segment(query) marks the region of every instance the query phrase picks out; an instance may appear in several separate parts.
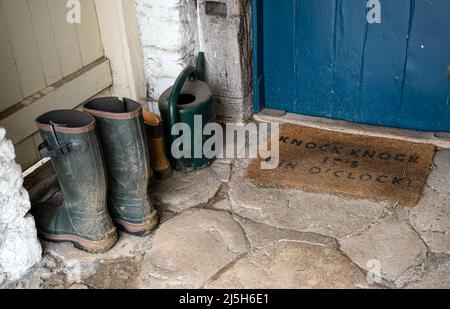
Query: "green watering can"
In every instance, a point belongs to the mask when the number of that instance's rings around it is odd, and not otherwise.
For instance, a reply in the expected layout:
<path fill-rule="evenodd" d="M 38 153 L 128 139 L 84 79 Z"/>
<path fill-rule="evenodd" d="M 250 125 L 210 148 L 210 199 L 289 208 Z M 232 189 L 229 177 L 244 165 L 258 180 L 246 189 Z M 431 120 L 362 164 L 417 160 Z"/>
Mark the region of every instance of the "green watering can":
<path fill-rule="evenodd" d="M 164 125 L 164 132 L 167 143 L 167 152 L 174 169 L 180 171 L 188 172 L 202 169 L 210 165 L 216 159 L 209 154 L 207 158 L 203 152 L 203 145 L 211 136 L 203 135 L 203 129 L 209 123 L 214 123 L 216 119 L 211 88 L 203 80 L 205 60 L 203 53 L 199 53 L 197 61 L 196 68 L 190 66 L 184 69 L 178 77 L 174 85 L 165 91 L 161 96 L 159 100 L 159 107 Z M 175 159 L 171 152 L 173 142 L 177 140 L 181 136 L 171 135 L 172 127 L 180 123 L 190 128 L 191 136 L 187 136 L 190 141 L 190 145 L 183 145 L 177 148 L 191 155 L 180 157 Z M 199 156 L 199 148 L 202 148 Z"/>

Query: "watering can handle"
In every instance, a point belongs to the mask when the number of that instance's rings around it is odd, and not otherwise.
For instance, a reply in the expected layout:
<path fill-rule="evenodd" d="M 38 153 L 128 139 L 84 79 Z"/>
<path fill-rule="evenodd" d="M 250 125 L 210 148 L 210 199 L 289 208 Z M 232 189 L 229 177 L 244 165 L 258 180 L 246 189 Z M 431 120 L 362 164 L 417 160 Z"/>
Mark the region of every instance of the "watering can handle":
<path fill-rule="evenodd" d="M 195 75 L 196 71 L 191 65 L 182 71 L 178 77 L 174 85 L 168 102 L 169 126 L 171 128 L 178 122 L 177 115 L 177 105 L 179 97 L 185 82 L 192 76 Z"/>
<path fill-rule="evenodd" d="M 200 52 L 197 59 L 196 68 L 190 66 L 186 68 L 181 72 L 176 81 L 173 87 L 168 103 L 168 113 L 169 127 L 171 128 L 178 122 L 177 115 L 177 105 L 180 94 L 184 85 L 187 80 L 203 80 L 204 71 L 205 63 L 205 57 L 203 52 Z"/>

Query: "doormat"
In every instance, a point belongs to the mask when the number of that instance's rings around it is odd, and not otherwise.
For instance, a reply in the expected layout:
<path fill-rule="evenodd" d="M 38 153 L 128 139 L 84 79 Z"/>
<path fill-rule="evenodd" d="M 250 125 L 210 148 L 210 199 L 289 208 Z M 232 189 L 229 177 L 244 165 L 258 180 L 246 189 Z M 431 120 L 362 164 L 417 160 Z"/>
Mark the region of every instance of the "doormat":
<path fill-rule="evenodd" d="M 324 130 L 293 125 L 281 125 L 280 130 L 280 163 L 278 168 L 271 170 L 261 170 L 261 158 L 252 160 L 247 169 L 247 177 L 259 186 L 281 188 L 297 188 L 309 192 L 326 193 L 378 200 L 390 201 L 395 205 L 410 207 L 416 206 L 423 192 L 436 149 L 434 145 L 409 142 L 391 139 L 333 132 Z"/>

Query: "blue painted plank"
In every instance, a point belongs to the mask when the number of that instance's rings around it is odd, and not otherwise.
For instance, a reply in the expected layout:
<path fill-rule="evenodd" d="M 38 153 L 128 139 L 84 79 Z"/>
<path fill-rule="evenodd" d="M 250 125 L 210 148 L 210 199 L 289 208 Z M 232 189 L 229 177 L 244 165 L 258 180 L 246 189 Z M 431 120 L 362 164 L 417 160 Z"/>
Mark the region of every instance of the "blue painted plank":
<path fill-rule="evenodd" d="M 296 59 L 298 67 L 297 86 L 299 90 L 298 101 L 289 111 L 310 115 L 324 116 L 328 114 L 333 104 L 333 87 L 332 83 L 333 69 L 334 41 L 335 15 L 337 0 L 315 0 L 313 1 L 298 1 L 298 12 L 296 44 L 298 50 Z"/>
<path fill-rule="evenodd" d="M 415 128 L 434 131 L 450 132 L 450 79 L 447 73 L 447 69 L 450 64 L 450 0 L 436 0 L 430 1 L 416 0 L 415 5 L 408 51 L 408 56 L 403 93 L 403 99 L 400 107 L 399 122 L 402 127 Z"/>
<path fill-rule="evenodd" d="M 367 37 L 363 60 L 363 67 L 361 71 L 361 82 L 360 99 L 358 103 L 360 107 L 358 114 L 356 118 L 348 117 L 348 120 L 378 125 L 397 127 L 399 126 L 398 119 L 399 106 L 401 101 L 401 92 L 407 46 L 408 28 L 410 17 L 410 0 L 395 0 L 393 1 L 382 1 L 382 17 L 381 24 L 366 24 L 367 30 Z"/>
<path fill-rule="evenodd" d="M 264 107 L 261 100 L 265 98 L 265 89 L 263 71 L 264 63 L 264 59 L 262 54 L 258 51 L 262 51 L 264 47 L 263 42 L 262 28 L 263 24 L 263 7 L 262 2 L 256 0 L 252 0 L 252 32 L 253 48 L 252 52 L 253 58 L 253 100 L 254 110 L 257 114 Z"/>
<path fill-rule="evenodd" d="M 283 0 L 282 2 L 276 1 L 263 1 L 263 45 L 263 49 L 262 53 L 265 60 L 264 67 L 264 81 L 266 88 L 264 101 L 267 108 L 289 109 L 294 103 L 296 99 L 295 66 L 295 46 L 296 42 L 295 35 L 295 13 L 296 0 Z"/>
<path fill-rule="evenodd" d="M 360 118 L 361 108 L 359 101 L 360 78 L 364 45 L 367 27 L 366 14 L 366 2 L 357 0 L 338 0 L 336 4 L 334 34 L 334 52 L 332 60 L 332 93 L 333 93 L 331 105 L 327 107 L 325 116 L 339 119 Z"/>

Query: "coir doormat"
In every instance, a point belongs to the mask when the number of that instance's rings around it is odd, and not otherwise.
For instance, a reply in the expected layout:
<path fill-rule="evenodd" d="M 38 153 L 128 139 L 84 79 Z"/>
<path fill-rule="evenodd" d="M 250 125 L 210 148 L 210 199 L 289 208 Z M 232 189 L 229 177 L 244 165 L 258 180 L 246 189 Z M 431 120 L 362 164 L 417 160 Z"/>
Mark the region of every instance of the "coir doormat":
<path fill-rule="evenodd" d="M 320 129 L 310 128 L 291 125 L 281 125 L 280 130 L 280 164 L 278 168 L 271 170 L 261 170 L 261 158 L 253 160 L 247 168 L 247 176 L 258 185 L 265 187 L 292 188 L 297 188 L 312 192 L 323 192 L 349 196 L 389 201 L 396 205 L 412 207 L 418 203 L 428 176 L 435 152 L 435 146 L 428 144 L 422 144 L 383 138 L 333 132 Z"/>

